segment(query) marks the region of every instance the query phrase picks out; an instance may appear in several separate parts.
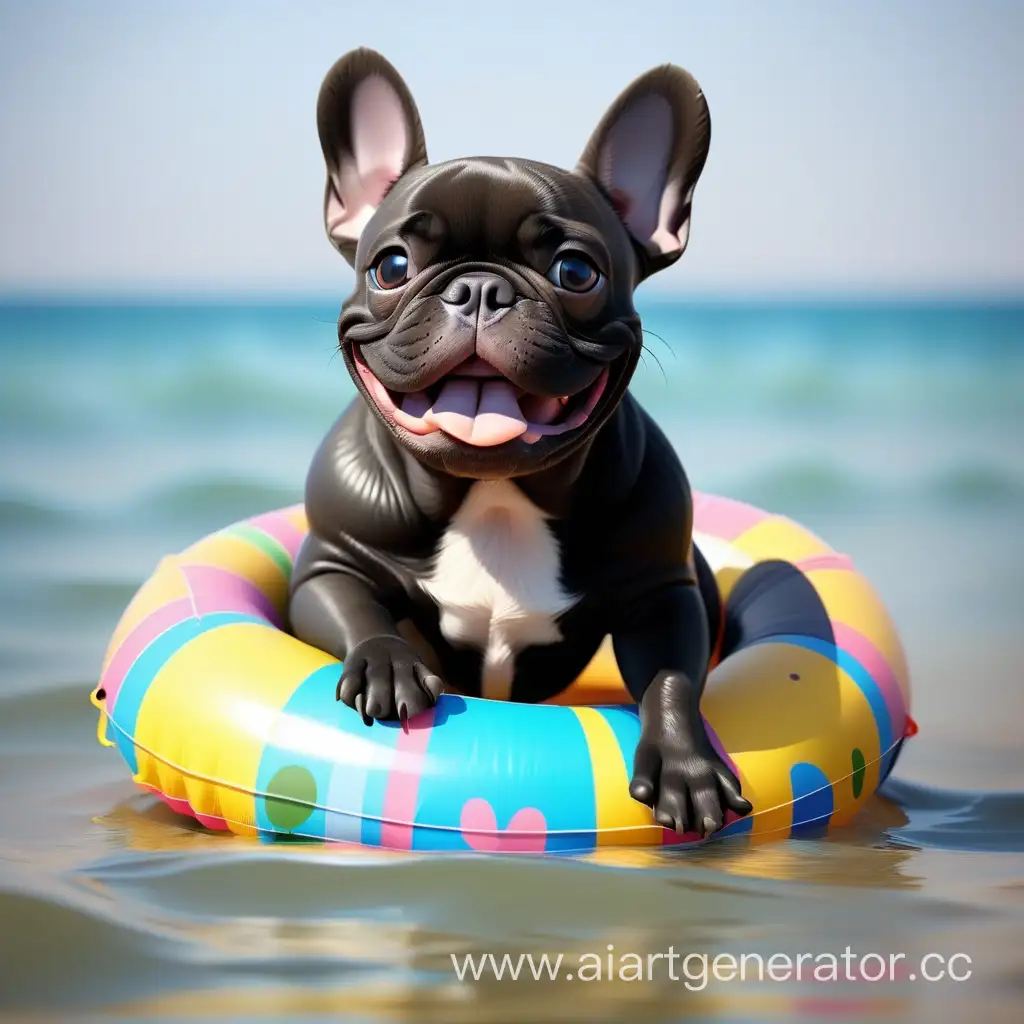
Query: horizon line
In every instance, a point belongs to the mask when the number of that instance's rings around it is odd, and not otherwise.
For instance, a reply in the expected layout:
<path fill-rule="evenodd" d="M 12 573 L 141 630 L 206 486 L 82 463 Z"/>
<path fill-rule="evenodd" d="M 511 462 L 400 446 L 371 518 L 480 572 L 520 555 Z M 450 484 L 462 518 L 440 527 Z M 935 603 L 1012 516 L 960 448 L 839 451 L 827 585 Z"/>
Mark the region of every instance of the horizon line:
<path fill-rule="evenodd" d="M 958 308 L 963 307 L 1024 308 L 1024 290 L 966 290 L 954 292 L 943 290 L 898 291 L 885 289 L 837 290 L 811 288 L 732 291 L 682 291 L 674 293 L 660 290 L 636 293 L 637 305 L 669 305 L 699 307 L 748 306 L 846 306 Z M 295 288 L 251 290 L 247 289 L 195 290 L 36 289 L 8 290 L 0 288 L 0 309 L 25 308 L 132 308 L 242 306 L 263 307 L 331 304 L 340 306 L 351 294 L 350 288 L 336 292 Z"/>

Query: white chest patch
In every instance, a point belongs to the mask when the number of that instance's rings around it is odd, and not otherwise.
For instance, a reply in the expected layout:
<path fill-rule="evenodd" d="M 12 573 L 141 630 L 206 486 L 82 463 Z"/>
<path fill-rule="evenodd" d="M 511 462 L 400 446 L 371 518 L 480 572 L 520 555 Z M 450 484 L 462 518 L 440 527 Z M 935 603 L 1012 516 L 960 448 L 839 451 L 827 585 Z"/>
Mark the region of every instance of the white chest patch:
<path fill-rule="evenodd" d="M 516 653 L 527 646 L 558 642 L 562 636 L 554 620 L 577 600 L 561 588 L 559 548 L 545 521 L 545 515 L 512 483 L 505 481 L 480 481 L 472 486 L 443 537 L 433 574 L 420 584 L 440 608 L 440 629 L 450 643 L 475 647 L 483 652 L 482 694 L 493 699 L 509 699 Z"/>

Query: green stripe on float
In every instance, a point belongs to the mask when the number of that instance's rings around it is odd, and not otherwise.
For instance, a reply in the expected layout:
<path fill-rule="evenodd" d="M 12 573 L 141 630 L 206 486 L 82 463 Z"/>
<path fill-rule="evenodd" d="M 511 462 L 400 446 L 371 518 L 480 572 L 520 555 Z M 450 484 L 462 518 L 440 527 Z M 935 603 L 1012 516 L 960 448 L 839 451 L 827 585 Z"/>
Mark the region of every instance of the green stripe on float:
<path fill-rule="evenodd" d="M 248 523 L 243 522 L 229 527 L 222 531 L 222 535 L 235 537 L 249 543 L 270 557 L 278 567 L 286 578 L 290 576 L 293 566 L 292 560 L 288 552 L 277 540 L 258 528 Z"/>

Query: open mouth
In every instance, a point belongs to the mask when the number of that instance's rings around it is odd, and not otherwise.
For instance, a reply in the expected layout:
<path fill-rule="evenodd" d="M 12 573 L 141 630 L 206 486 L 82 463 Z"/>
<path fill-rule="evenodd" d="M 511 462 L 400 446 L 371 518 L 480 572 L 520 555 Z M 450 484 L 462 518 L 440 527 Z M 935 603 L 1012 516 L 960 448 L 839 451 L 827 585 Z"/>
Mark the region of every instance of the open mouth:
<path fill-rule="evenodd" d="M 595 382 L 576 394 L 554 397 L 530 395 L 516 386 L 482 358 L 474 356 L 427 389 L 408 393 L 391 391 L 382 384 L 362 360 L 357 348 L 353 345 L 352 352 L 355 365 L 365 386 L 385 416 L 394 423 L 417 435 L 425 435 L 440 431 L 464 443 L 478 447 L 496 446 L 518 438 L 532 445 L 545 436 L 557 435 L 580 427 L 587 421 L 605 390 L 610 374 L 606 366 Z"/>

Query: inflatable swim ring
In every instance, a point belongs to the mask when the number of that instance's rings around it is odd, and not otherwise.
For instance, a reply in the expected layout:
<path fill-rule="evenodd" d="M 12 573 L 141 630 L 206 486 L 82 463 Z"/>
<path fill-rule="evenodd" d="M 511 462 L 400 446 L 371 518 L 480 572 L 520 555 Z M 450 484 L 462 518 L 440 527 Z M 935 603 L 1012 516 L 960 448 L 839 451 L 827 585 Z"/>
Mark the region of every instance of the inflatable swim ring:
<path fill-rule="evenodd" d="M 587 851 L 602 847 L 672 845 L 700 840 L 666 830 L 627 791 L 640 724 L 606 643 L 573 686 L 549 704 L 525 705 L 443 694 L 436 707 L 407 723 L 363 724 L 359 715 L 334 699 L 340 663 L 283 630 L 289 572 L 307 528 L 302 507 L 298 505 L 232 525 L 163 560 L 130 603 L 111 640 L 93 702 L 100 712 L 99 740 L 119 750 L 138 785 L 209 828 L 272 839 L 288 836 L 415 850 Z M 702 705 L 712 741 L 736 772 L 754 811 L 711 837 L 807 835 L 849 820 L 891 770 L 905 736 L 912 734 L 908 674 L 899 638 L 878 596 L 846 557 L 791 520 L 721 497 L 695 494 L 695 539 L 714 572 L 727 613 L 720 659 L 711 672 Z"/>

